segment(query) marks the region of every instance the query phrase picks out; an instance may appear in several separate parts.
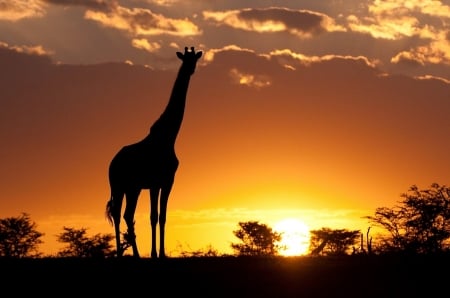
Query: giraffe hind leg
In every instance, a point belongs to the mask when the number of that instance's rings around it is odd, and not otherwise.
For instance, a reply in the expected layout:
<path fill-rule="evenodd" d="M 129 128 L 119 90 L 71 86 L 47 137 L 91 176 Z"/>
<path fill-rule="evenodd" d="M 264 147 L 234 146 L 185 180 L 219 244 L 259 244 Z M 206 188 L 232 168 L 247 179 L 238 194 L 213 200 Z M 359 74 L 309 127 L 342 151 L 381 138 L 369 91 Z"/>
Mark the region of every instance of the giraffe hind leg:
<path fill-rule="evenodd" d="M 116 243 L 117 257 L 122 257 L 123 253 L 123 251 L 120 239 L 120 230 L 119 223 L 118 223 L 116 224 L 115 225 L 115 233 Z"/>
<path fill-rule="evenodd" d="M 126 205 L 124 215 L 124 219 L 127 225 L 127 233 L 125 239 L 126 243 L 132 247 L 133 252 L 133 256 L 138 258 L 140 257 L 137 246 L 136 240 L 136 236 L 134 226 L 135 225 L 134 216 L 140 191 L 136 191 L 132 192 L 128 192 L 126 195 Z"/>
<path fill-rule="evenodd" d="M 109 222 L 114 226 L 116 246 L 116 253 L 117 257 L 121 257 L 123 254 L 123 250 L 121 245 L 120 236 L 120 217 L 121 213 L 122 199 L 124 194 L 115 193 L 107 203 L 106 212 L 106 216 Z"/>

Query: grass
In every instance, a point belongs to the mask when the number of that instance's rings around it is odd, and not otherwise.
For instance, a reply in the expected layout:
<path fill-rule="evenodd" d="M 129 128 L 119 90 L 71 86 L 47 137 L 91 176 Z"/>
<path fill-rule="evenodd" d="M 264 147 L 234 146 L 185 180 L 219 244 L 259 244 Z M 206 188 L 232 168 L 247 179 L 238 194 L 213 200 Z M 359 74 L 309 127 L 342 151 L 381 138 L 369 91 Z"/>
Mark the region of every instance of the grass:
<path fill-rule="evenodd" d="M 349 256 L 345 257 L 279 257 L 267 258 L 245 257 L 204 257 L 156 259 L 143 258 L 139 259 L 128 257 L 121 259 L 112 258 L 108 259 L 50 258 L 26 259 L 0 259 L 2 291 L 18 296 L 73 297 L 111 296 L 176 297 L 432 297 L 443 291 L 447 293 L 449 256 L 384 257 L 380 256 Z"/>

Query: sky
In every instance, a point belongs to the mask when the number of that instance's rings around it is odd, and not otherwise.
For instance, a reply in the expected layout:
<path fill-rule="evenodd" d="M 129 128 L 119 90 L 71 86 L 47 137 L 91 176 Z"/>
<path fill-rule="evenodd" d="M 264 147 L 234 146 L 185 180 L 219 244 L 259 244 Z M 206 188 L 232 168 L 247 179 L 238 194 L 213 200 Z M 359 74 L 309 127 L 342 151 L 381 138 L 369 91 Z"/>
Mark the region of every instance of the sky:
<path fill-rule="evenodd" d="M 169 200 L 166 233 L 166 252 L 174 256 L 181 251 L 196 250 L 211 246 L 221 252 L 230 253 L 230 244 L 239 241 L 233 234 L 241 221 L 258 221 L 272 226 L 284 219 L 298 219 L 312 229 L 327 227 L 366 230 L 370 225 L 364 216 L 373 215 L 377 207 L 394 207 L 413 184 L 424 190 L 434 183 L 450 185 L 450 1 L 414 0 L 250 1 L 146 0 L 0 0 L 0 218 L 19 216 L 23 212 L 27 213 L 45 235 L 40 249 L 50 255 L 62 247 L 55 237 L 66 227 L 87 228 L 88 235 L 114 232 L 103 214 L 110 194 L 107 172 L 110 161 L 120 148 L 143 139 L 166 105 L 180 64 L 175 52 L 193 46 L 203 54 L 191 79 L 183 123 L 176 142 L 176 150 L 180 163 Z M 142 190 L 135 215 L 137 239 L 141 255 L 149 256 L 149 192 Z"/>

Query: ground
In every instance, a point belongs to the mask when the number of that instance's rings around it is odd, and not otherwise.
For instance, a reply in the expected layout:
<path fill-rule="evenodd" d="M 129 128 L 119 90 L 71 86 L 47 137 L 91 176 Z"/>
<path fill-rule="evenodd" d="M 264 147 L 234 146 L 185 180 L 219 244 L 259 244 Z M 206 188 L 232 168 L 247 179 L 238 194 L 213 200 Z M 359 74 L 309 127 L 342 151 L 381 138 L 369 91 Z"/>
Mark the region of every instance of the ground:
<path fill-rule="evenodd" d="M 23 296 L 38 296 L 55 297 L 68 296 L 72 297 L 109 296 L 182 297 L 426 297 L 432 297 L 447 291 L 447 274 L 450 263 L 450 256 L 430 257 L 385 257 L 349 256 L 340 258 L 322 257 L 276 257 L 272 258 L 228 257 L 172 258 L 163 260 L 126 258 L 120 259 L 77 259 L 69 258 L 15 259 L 0 259 L 2 291 L 8 295 Z"/>

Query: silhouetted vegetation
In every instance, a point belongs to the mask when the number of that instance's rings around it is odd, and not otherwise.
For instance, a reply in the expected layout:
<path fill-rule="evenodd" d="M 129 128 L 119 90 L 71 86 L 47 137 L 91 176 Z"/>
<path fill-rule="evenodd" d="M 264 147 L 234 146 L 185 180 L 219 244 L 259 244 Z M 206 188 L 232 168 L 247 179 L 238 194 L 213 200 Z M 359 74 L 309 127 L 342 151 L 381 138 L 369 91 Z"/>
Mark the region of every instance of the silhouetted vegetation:
<path fill-rule="evenodd" d="M 42 242 L 41 238 L 44 234 L 36 230 L 37 224 L 32 221 L 27 213 L 23 213 L 19 216 L 0 219 L 0 256 L 3 257 L 22 258 L 27 257 L 37 257 L 41 255 L 38 251 L 38 245 L 44 242 Z"/>
<path fill-rule="evenodd" d="M 367 231 L 366 232 L 366 237 L 364 240 L 364 235 L 365 234 L 361 233 L 360 238 L 360 246 L 358 251 L 356 251 L 357 253 L 362 254 L 366 254 L 370 255 L 373 253 L 372 248 L 372 244 L 373 238 L 370 234 L 371 227 L 368 227 Z"/>
<path fill-rule="evenodd" d="M 280 247 L 277 243 L 281 240 L 281 234 L 273 231 L 270 227 L 265 224 L 262 224 L 257 221 L 249 221 L 247 222 L 239 222 L 239 229 L 234 231 L 233 232 L 236 237 L 242 241 L 242 243 L 232 243 L 231 246 L 238 255 L 249 256 L 272 256 L 278 254 Z"/>
<path fill-rule="evenodd" d="M 310 242 L 310 251 L 312 255 L 336 256 L 349 254 L 350 251 L 354 252 L 353 247 L 357 242 L 360 235 L 360 230 L 335 229 L 326 228 L 322 228 L 319 230 L 310 230 L 311 237 Z"/>
<path fill-rule="evenodd" d="M 177 249 L 179 252 L 180 257 L 184 258 L 197 257 L 213 257 L 224 256 L 218 252 L 212 245 L 209 245 L 205 248 L 201 249 L 193 250 L 188 247 L 187 249 L 185 248 L 180 244 L 178 246 L 177 244 Z"/>
<path fill-rule="evenodd" d="M 396 252 L 427 254 L 441 253 L 450 249 L 450 188 L 446 186 L 433 183 L 429 189 L 419 189 L 416 185 L 411 186 L 408 192 L 401 195 L 404 199 L 392 208 L 384 207 L 377 208 L 374 216 L 366 216 L 371 222 L 387 231 L 387 235 L 381 238 L 377 248 L 379 253 Z"/>
<path fill-rule="evenodd" d="M 110 243 L 115 237 L 111 234 L 97 234 L 91 237 L 86 236 L 87 229 L 85 228 L 78 229 L 67 227 L 63 227 L 64 232 L 60 233 L 57 237 L 59 242 L 66 243 L 67 247 L 58 252 L 58 257 L 99 257 L 103 258 L 109 256 L 115 255 L 115 250 L 112 250 L 112 246 Z"/>

